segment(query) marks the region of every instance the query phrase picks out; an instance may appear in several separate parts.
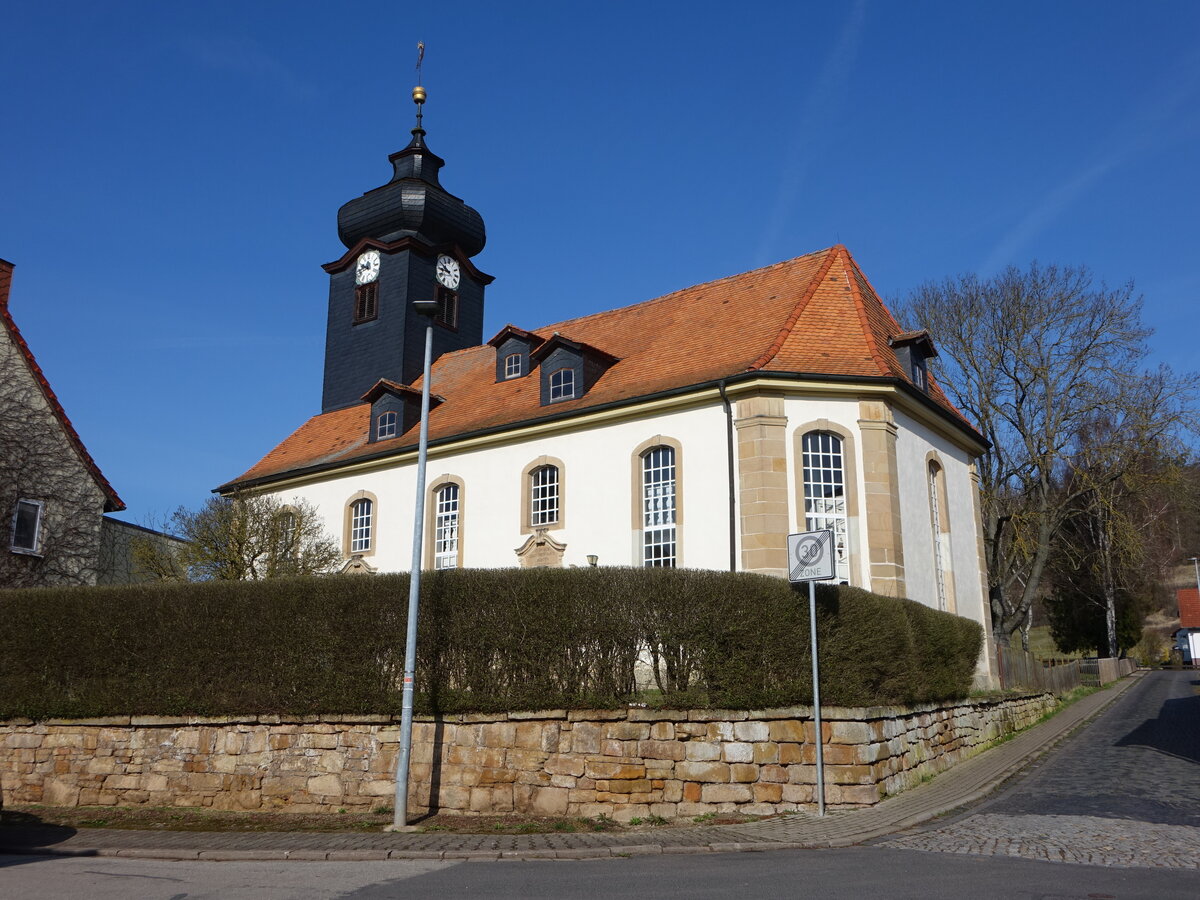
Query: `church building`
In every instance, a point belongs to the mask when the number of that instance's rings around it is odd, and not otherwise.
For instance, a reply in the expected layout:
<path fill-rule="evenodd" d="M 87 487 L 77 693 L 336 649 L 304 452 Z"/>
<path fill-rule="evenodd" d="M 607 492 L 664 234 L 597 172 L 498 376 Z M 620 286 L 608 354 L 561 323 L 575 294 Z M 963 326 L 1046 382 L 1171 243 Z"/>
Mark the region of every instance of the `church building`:
<path fill-rule="evenodd" d="M 342 544 L 348 571 L 400 571 L 410 567 L 426 319 L 413 303 L 435 299 L 423 566 L 427 568 L 535 566 L 670 566 L 747 571 L 787 577 L 787 533 L 828 528 L 835 532 L 838 580 L 970 617 L 990 632 L 975 460 L 987 444 L 953 406 L 926 367 L 937 351 L 929 333 L 902 330 L 845 247 L 839 245 L 625 307 L 551 324 L 520 322 L 484 335 L 484 294 L 492 278 L 471 262 L 486 243 L 482 216 L 440 184 L 443 161 L 427 147 L 419 116 L 409 146 L 390 156 L 392 179 L 340 207 L 337 230 L 346 252 L 325 266 L 330 282 L 321 411 L 219 492 L 267 491 L 287 502 L 299 497 L 315 505 Z"/>

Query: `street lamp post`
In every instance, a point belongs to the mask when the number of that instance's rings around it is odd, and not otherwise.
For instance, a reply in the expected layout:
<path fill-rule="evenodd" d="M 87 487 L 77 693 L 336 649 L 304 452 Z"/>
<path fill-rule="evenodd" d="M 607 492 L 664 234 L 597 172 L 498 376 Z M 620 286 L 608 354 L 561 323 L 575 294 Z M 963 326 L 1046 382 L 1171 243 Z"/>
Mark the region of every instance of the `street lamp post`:
<path fill-rule="evenodd" d="M 1188 560 L 1193 562 L 1195 570 L 1195 575 L 1198 593 L 1200 593 L 1200 557 L 1193 557 Z"/>
<path fill-rule="evenodd" d="M 400 829 L 407 826 L 408 791 L 412 738 L 413 704 L 423 538 L 423 529 L 432 352 L 433 318 L 438 310 L 438 302 L 434 300 L 417 300 L 412 303 L 417 312 L 426 319 L 425 343 L 414 515 L 412 559 L 408 607 L 403 686 L 400 744 L 397 758 L 393 829 Z"/>

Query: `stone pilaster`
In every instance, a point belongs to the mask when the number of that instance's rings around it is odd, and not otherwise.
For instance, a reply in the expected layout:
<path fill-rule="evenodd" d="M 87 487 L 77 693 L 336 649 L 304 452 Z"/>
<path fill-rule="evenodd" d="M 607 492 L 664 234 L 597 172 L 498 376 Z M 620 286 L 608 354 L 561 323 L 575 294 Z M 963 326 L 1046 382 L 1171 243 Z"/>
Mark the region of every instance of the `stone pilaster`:
<path fill-rule="evenodd" d="M 866 510 L 871 590 L 881 594 L 902 597 L 906 594 L 896 443 L 897 429 L 890 406 L 884 401 L 861 401 L 859 424 L 862 441 L 862 465 Z"/>
<path fill-rule="evenodd" d="M 737 432 L 739 502 L 742 570 L 782 576 L 787 574 L 787 556 L 786 539 L 789 529 L 788 477 L 786 451 L 786 420 L 782 396 L 760 395 L 739 400 L 736 405 L 735 427 Z"/>

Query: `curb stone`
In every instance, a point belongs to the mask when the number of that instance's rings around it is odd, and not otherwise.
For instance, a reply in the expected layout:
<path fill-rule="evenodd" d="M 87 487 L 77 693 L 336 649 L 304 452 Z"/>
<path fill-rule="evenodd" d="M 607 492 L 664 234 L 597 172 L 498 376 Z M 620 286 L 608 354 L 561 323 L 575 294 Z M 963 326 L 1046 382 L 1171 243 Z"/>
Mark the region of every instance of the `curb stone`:
<path fill-rule="evenodd" d="M 39 856 L 218 861 L 312 861 L 452 860 L 465 862 L 604 859 L 673 854 L 757 852 L 851 846 L 921 824 L 981 799 L 1092 720 L 1142 680 L 1143 672 L 1136 672 L 1101 693 L 1090 695 L 1045 721 L 945 771 L 927 783 L 901 793 L 871 808 L 836 812 L 823 818 L 802 814 L 741 825 L 669 830 L 674 837 L 702 831 L 709 840 L 692 843 L 667 842 L 595 846 L 596 835 L 577 835 L 583 846 L 494 849 L 465 849 L 476 838 L 495 848 L 495 835 L 418 834 L 426 846 L 420 849 L 387 846 L 380 835 L 329 834 L 331 847 L 313 848 L 314 834 L 296 835 L 310 847 L 280 848 L 285 833 L 204 833 L 196 848 L 137 846 L 137 841 L 161 839 L 167 832 L 120 832 L 127 845 L 115 847 L 114 832 L 97 829 L 78 831 L 57 846 L 22 846 L 18 843 L 0 844 L 0 853 Z M 273 846 L 258 848 L 246 845 L 269 838 Z M 554 835 L 557 842 L 571 844 L 572 834 Z M 374 846 L 346 847 L 345 843 L 362 840 Z M 414 834 L 388 836 L 400 842 Z M 7 836 L 0 830 L 0 842 Z"/>

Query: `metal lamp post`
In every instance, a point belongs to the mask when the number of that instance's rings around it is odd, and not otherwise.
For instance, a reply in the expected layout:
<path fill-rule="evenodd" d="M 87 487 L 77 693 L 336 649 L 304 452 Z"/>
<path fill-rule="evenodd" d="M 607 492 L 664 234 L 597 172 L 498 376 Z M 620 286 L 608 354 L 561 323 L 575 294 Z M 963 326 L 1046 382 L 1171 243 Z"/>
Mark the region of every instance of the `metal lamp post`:
<path fill-rule="evenodd" d="M 1188 560 L 1192 561 L 1194 565 L 1197 588 L 1198 592 L 1200 592 L 1200 557 L 1193 557 Z"/>
<path fill-rule="evenodd" d="M 407 826 L 408 789 L 412 739 L 413 705 L 421 569 L 423 546 L 423 529 L 432 352 L 433 318 L 440 307 L 436 300 L 417 300 L 412 303 L 416 311 L 426 319 L 425 345 L 414 514 L 413 545 L 406 636 L 400 744 L 397 758 L 393 829 L 400 829 Z"/>

